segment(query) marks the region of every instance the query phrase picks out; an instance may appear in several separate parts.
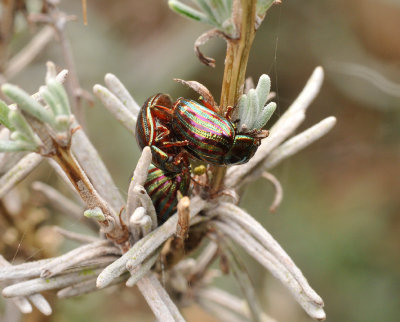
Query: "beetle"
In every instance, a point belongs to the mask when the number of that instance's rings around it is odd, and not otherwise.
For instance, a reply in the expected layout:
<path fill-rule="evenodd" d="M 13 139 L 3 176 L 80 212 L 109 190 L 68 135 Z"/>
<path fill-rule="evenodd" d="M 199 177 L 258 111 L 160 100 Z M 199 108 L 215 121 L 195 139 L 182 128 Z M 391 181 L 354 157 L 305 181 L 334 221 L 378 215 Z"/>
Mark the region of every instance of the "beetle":
<path fill-rule="evenodd" d="M 258 130 L 247 133 L 238 133 L 235 125 L 230 119 L 228 114 L 226 118 L 218 114 L 214 108 L 205 102 L 200 103 L 191 99 L 179 98 L 172 107 L 155 104 L 153 108 L 161 110 L 164 115 L 164 123 L 168 124 L 168 119 L 165 115 L 169 114 L 169 123 L 176 140 L 183 142 L 188 142 L 182 147 L 194 157 L 214 165 L 230 165 L 246 163 L 255 154 L 262 139 L 268 135 L 268 131 L 264 131 Z"/>
<path fill-rule="evenodd" d="M 169 95 L 159 93 L 152 96 L 143 104 L 139 112 L 136 127 L 136 140 L 140 148 L 142 149 L 146 146 L 151 147 L 152 157 L 152 161 L 157 167 L 169 172 L 180 173 L 183 167 L 188 167 L 189 165 L 185 151 L 181 149 L 181 147 L 187 145 L 188 141 L 176 141 L 175 138 L 164 124 L 168 120 L 169 116 L 165 114 L 162 110 L 155 108 L 155 106 L 161 106 L 168 110 L 172 109 L 172 102 Z"/>
<path fill-rule="evenodd" d="M 158 225 L 162 224 L 176 212 L 178 203 L 177 196 L 179 190 L 183 195 L 187 195 L 189 191 L 191 178 L 189 168 L 183 168 L 182 172 L 178 173 L 167 172 L 151 164 L 148 171 L 148 175 L 144 186 L 151 199 L 156 210 L 158 221 Z"/>

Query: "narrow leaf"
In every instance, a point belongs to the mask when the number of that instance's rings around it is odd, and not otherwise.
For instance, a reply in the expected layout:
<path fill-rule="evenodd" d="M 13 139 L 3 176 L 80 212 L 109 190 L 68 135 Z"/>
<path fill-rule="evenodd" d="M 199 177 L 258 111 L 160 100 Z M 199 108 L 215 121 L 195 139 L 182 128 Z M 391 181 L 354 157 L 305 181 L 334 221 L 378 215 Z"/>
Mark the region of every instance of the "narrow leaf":
<path fill-rule="evenodd" d="M 21 141 L 14 141 L 4 140 L 0 140 L 0 152 L 9 152 L 28 151 L 34 151 L 35 149 L 35 147 L 25 142 Z"/>
<path fill-rule="evenodd" d="M 88 218 L 93 218 L 99 221 L 105 221 L 105 216 L 101 210 L 101 209 L 97 207 L 95 208 L 86 210 L 84 213 L 84 216 Z"/>
<path fill-rule="evenodd" d="M 259 79 L 256 89 L 257 94 L 259 103 L 259 110 L 261 111 L 262 109 L 265 105 L 267 101 L 268 95 L 270 91 L 271 83 L 269 76 L 265 74 L 263 74 Z"/>
<path fill-rule="evenodd" d="M 27 93 L 23 90 L 13 85 L 9 84 L 5 84 L 2 86 L 2 90 L 4 93 L 6 95 L 18 104 L 19 108 L 30 114 L 36 118 L 44 123 L 51 124 L 49 125 L 54 125 L 54 120 L 50 111 L 46 110 L 43 106 L 36 101 Z"/>
<path fill-rule="evenodd" d="M 258 105 L 259 107 L 258 97 L 255 89 L 250 89 L 248 93 L 249 103 L 247 107 L 248 109 L 248 113 L 245 120 L 248 129 L 253 129 L 254 127 L 254 123 L 258 115 Z"/>
<path fill-rule="evenodd" d="M 243 94 L 240 99 L 239 101 L 238 108 L 239 112 L 239 116 L 240 124 L 242 124 L 242 121 L 244 118 L 245 113 L 246 109 L 246 99 L 247 99 L 245 94 Z"/>
<path fill-rule="evenodd" d="M 211 21 L 213 21 L 213 23 L 217 25 L 218 23 L 218 22 L 214 13 L 213 14 L 213 10 L 209 5 L 206 0 L 197 0 L 196 2 L 199 7 L 206 13 Z"/>
<path fill-rule="evenodd" d="M 277 106 L 275 102 L 270 102 L 269 104 L 264 107 L 262 111 L 255 120 L 253 128 L 258 129 L 260 129 L 264 127 L 273 114 Z"/>
<path fill-rule="evenodd" d="M 69 115 L 71 113 L 70 111 L 70 107 L 67 94 L 62 84 L 54 79 L 49 81 L 48 80 L 47 86 L 49 90 L 56 99 L 56 102 L 60 105 L 61 109 L 61 113 L 65 115 Z"/>
<path fill-rule="evenodd" d="M 43 98 L 47 104 L 48 104 L 52 111 L 55 116 L 58 115 L 62 114 L 62 109 L 61 105 L 57 102 L 57 99 L 50 91 L 46 86 L 42 86 L 39 91 L 40 94 Z"/>
<path fill-rule="evenodd" d="M 32 129 L 29 125 L 26 120 L 21 113 L 17 110 L 10 110 L 9 115 L 8 115 L 10 123 L 15 127 L 15 129 L 22 133 L 28 138 L 30 142 L 34 142 L 35 140 L 35 134 Z"/>
<path fill-rule="evenodd" d="M 14 130 L 14 128 L 11 123 L 10 123 L 8 118 L 8 114 L 10 110 L 7 105 L 6 103 L 1 100 L 0 101 L 0 123 L 2 124 L 12 131 Z"/>
<path fill-rule="evenodd" d="M 204 23 L 211 24 L 213 24 L 205 14 L 182 3 L 176 0 L 170 0 L 168 3 L 170 8 L 174 11 L 181 15 Z"/>
<path fill-rule="evenodd" d="M 256 11 L 258 16 L 264 16 L 267 10 L 272 6 L 275 1 L 276 0 L 258 0 L 257 3 Z"/>

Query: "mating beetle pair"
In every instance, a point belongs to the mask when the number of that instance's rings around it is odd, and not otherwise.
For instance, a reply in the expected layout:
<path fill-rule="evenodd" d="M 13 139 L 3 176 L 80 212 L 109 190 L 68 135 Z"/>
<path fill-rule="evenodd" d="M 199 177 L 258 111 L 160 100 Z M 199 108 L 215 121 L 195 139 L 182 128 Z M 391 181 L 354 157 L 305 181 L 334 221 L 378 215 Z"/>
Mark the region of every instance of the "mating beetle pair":
<path fill-rule="evenodd" d="M 190 167 L 189 158 L 196 158 L 214 165 L 222 165 L 241 164 L 247 162 L 255 153 L 262 138 L 267 136 L 266 132 L 255 131 L 248 133 L 238 133 L 235 125 L 230 119 L 229 115 L 220 116 L 211 105 L 206 102 L 202 104 L 190 99 L 179 98 L 174 104 L 168 95 L 162 94 L 156 94 L 148 99 L 141 108 L 138 117 L 136 128 L 136 137 L 138 145 L 142 148 L 150 146 L 152 154 L 152 164 L 149 169 L 145 187 L 154 204 L 160 225 L 164 222 L 177 210 L 177 194 L 179 190 L 184 196 L 188 193 L 190 185 Z"/>
<path fill-rule="evenodd" d="M 205 102 L 201 104 L 193 100 L 180 98 L 173 104 L 169 96 L 164 94 L 156 94 L 148 99 L 140 110 L 136 130 L 136 138 L 140 147 L 150 146 L 153 157 L 153 163 L 158 167 L 166 171 L 181 172 L 183 167 L 189 166 L 188 157 L 196 158 L 214 165 L 228 165 L 245 163 L 254 155 L 263 137 L 259 132 L 249 133 L 238 133 L 235 125 L 229 118 L 218 115 L 212 106 Z"/>

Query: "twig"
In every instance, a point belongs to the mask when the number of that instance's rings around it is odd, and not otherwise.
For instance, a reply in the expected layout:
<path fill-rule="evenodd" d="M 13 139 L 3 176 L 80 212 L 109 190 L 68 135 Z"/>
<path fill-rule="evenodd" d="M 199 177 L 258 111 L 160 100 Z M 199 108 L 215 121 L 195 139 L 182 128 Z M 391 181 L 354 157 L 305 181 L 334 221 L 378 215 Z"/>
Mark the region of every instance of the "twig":
<path fill-rule="evenodd" d="M 190 201 L 189 197 L 185 196 L 180 200 L 179 201 L 177 207 L 178 217 L 178 221 L 176 230 L 176 234 L 179 239 L 183 242 L 188 236 L 189 227 L 190 213 Z"/>
<path fill-rule="evenodd" d="M 277 209 L 281 203 L 283 198 L 283 189 L 278 179 L 272 174 L 268 172 L 264 171 L 261 175 L 272 184 L 275 190 L 275 194 L 274 199 L 269 209 L 270 212 L 274 213 Z"/>
<path fill-rule="evenodd" d="M 233 12 L 232 15 L 238 15 L 240 11 L 240 21 L 238 28 L 240 31 L 240 35 L 238 40 L 228 40 L 227 53 L 226 53 L 224 74 L 220 104 L 222 113 L 225 112 L 228 106 L 235 106 L 242 92 L 248 59 L 251 47 L 255 34 L 254 21 L 255 23 L 256 0 L 240 0 L 241 5 L 241 9 L 239 12 Z M 239 8 L 234 8 L 234 11 L 237 10 Z"/>
<path fill-rule="evenodd" d="M 234 3 L 232 15 L 235 24 L 236 30 L 240 30 L 240 34 L 239 39 L 230 39 L 227 43 L 227 47 L 223 80 L 221 93 L 220 106 L 220 111 L 222 115 L 227 111 L 228 107 L 236 105 L 243 90 L 248 59 L 251 47 L 255 34 L 255 21 L 257 0 L 240 0 L 240 9 L 238 0 Z M 212 169 L 213 175 L 211 184 L 212 188 L 212 192 L 218 192 L 224 183 L 224 178 L 226 171 L 226 167 L 215 167 Z"/>

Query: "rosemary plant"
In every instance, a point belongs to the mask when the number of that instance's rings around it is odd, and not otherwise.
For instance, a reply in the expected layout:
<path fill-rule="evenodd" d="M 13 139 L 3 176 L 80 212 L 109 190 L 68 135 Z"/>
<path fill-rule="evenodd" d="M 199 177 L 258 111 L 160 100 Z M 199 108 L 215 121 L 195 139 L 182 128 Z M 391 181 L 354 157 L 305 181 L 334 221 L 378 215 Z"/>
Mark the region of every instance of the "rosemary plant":
<path fill-rule="evenodd" d="M 4 196 L 42 161 L 46 160 L 80 197 L 84 205 L 79 205 L 63 196 L 55 189 L 37 181 L 32 187 L 46 196 L 56 208 L 78 217 L 83 215 L 94 220 L 90 227 L 100 232 L 98 239 L 59 229 L 58 233 L 83 244 L 58 257 L 12 265 L 0 256 L 0 281 L 3 287 L 2 295 L 16 304 L 22 313 L 31 312 L 33 303 L 43 314 L 51 314 L 51 307 L 40 292 L 56 289 L 59 298 L 73 297 L 125 282 L 126 287 L 137 286 L 159 321 L 185 321 L 178 308 L 194 301 L 222 320 L 239 321 L 273 321 L 259 305 L 249 278 L 234 245 L 238 245 L 266 269 L 286 287 L 301 306 L 313 319 L 325 320 L 324 301 L 310 286 L 300 270 L 274 238 L 249 214 L 237 205 L 244 186 L 261 177 L 268 178 L 276 188 L 275 209 L 283 196 L 278 179 L 267 171 L 327 133 L 335 125 L 335 117 L 329 117 L 299 134 L 293 134 L 305 118 L 306 111 L 318 93 L 323 80 L 323 69 L 317 66 L 300 95 L 271 128 L 269 137 L 263 140 L 254 157 L 247 164 L 229 167 L 209 167 L 204 171 L 192 175 L 202 183 L 208 175 L 211 179 L 211 189 L 193 189 L 191 196 L 180 198 L 177 212 L 162 225 L 158 227 L 155 209 L 144 187 L 152 156 L 149 148 L 144 149 L 134 171 L 126 200 L 121 196 L 110 175 L 73 113 L 77 108 L 76 100 L 70 101 L 63 85 L 68 73 L 66 69 L 57 74 L 53 63 L 48 63 L 46 81 L 36 94 L 30 95 L 14 85 L 4 84 L 1 91 L 15 104 L 10 105 L 0 101 L 0 121 L 5 127 L 1 129 L 0 154 L 3 175 L 0 179 L 0 198 Z M 265 126 L 276 108 L 270 93 L 271 82 L 267 75 L 261 76 L 255 89 L 249 88 L 243 93 L 248 56 L 257 29 L 271 6 L 279 1 L 267 0 L 192 0 L 193 7 L 177 0 L 169 0 L 171 9 L 188 18 L 211 25 L 215 28 L 200 37 L 195 43 L 195 51 L 203 63 L 213 67 L 215 61 L 201 53 L 199 47 L 212 37 L 219 36 L 227 41 L 227 52 L 219 111 L 223 115 L 231 105 L 239 119 L 238 127 L 242 132 L 258 130 Z M 104 86 L 96 84 L 92 91 L 121 124 L 133 135 L 140 106 L 115 75 L 106 74 Z M 243 291 L 243 298 L 238 298 L 211 285 L 215 272 L 209 267 L 220 255 L 225 258 L 232 274 Z M 181 81 L 209 99 L 215 102 L 207 88 L 196 82 Z M 187 253 L 198 245 L 204 239 L 206 246 L 196 259 L 186 257 Z M 6 169 L 7 161 L 14 152 L 19 152 L 15 165 Z M 50 13 L 55 20 L 55 7 Z"/>

